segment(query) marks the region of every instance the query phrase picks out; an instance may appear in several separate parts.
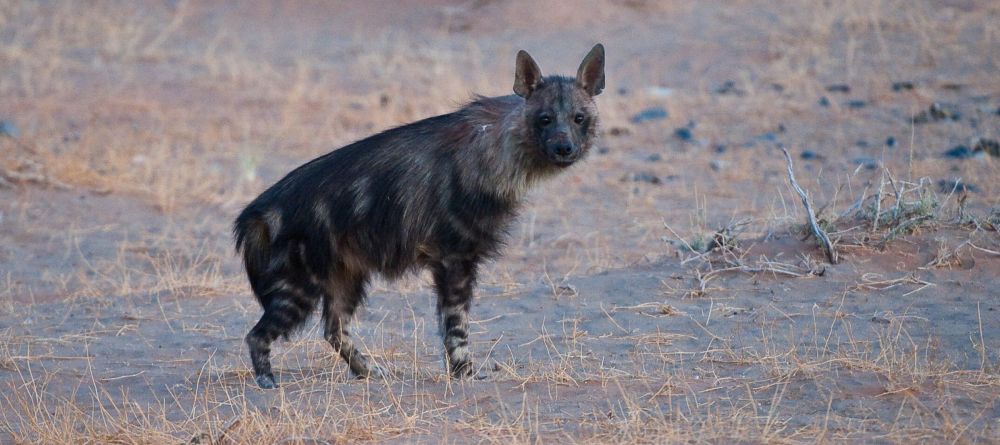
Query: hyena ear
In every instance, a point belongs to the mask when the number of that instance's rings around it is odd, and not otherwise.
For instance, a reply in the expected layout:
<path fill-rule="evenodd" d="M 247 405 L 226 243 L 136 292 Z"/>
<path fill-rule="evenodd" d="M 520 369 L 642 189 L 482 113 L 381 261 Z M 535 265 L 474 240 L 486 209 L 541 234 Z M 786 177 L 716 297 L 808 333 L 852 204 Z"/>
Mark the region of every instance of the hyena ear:
<path fill-rule="evenodd" d="M 595 96 L 601 93 L 605 87 L 605 76 L 604 72 L 605 58 L 605 53 L 603 45 L 598 42 L 583 60 L 578 70 L 576 78 L 577 84 L 591 96 Z"/>
<path fill-rule="evenodd" d="M 515 80 L 513 90 L 518 95 L 526 99 L 542 84 L 542 74 L 539 67 L 529 54 L 525 50 L 520 50 L 517 55 L 516 62 Z"/>

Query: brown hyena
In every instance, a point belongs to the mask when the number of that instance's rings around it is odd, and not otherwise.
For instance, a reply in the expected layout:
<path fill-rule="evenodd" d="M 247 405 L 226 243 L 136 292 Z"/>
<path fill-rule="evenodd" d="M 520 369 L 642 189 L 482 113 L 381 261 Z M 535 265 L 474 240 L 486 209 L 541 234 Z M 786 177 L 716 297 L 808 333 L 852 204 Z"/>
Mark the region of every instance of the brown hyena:
<path fill-rule="evenodd" d="M 234 231 L 237 250 L 241 250 L 250 285 L 265 313 L 246 336 L 257 384 L 264 389 L 276 386 L 269 358 L 271 343 L 300 326 L 320 302 L 325 337 L 358 377 L 385 377 L 385 371 L 369 361 L 352 342 L 346 326 L 366 295 L 366 286 L 374 273 L 390 279 L 419 268 L 430 268 L 437 294 L 437 310 L 448 370 L 454 378 L 474 374 L 468 343 L 468 317 L 478 265 L 484 259 L 495 256 L 528 188 L 540 179 L 554 175 L 586 156 L 594 142 L 599 116 L 593 99 L 605 86 L 603 45 L 597 44 L 583 60 L 575 78 L 542 75 L 535 61 L 523 50 L 517 54 L 514 88 L 516 95 L 478 98 L 455 112 L 423 120 L 386 131 L 340 148 L 298 167 L 250 203 L 235 220 Z"/>

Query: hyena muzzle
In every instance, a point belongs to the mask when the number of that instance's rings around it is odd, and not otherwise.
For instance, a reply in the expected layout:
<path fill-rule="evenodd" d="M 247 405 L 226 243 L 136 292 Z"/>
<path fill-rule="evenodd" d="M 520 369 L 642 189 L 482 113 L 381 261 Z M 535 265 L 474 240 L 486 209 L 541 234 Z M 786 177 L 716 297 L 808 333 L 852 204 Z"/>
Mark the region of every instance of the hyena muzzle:
<path fill-rule="evenodd" d="M 269 358 L 272 342 L 300 327 L 316 306 L 320 304 L 325 337 L 358 377 L 385 377 L 385 371 L 367 358 L 351 339 L 347 327 L 356 309 L 365 301 L 367 283 L 375 273 L 390 279 L 420 268 L 430 268 L 437 295 L 437 309 L 448 371 L 455 378 L 474 374 L 468 338 L 470 308 L 479 262 L 495 256 L 528 188 L 540 179 L 554 175 L 587 155 L 595 140 L 598 118 L 594 97 L 604 89 L 604 47 L 598 43 L 583 60 L 575 78 L 543 75 L 534 60 L 524 51 L 517 53 L 513 96 L 478 97 L 460 110 L 388 130 L 341 148 L 298 167 L 251 202 L 234 221 L 236 248 L 241 251 L 250 285 L 265 313 L 246 336 L 257 384 L 264 389 L 276 386 Z"/>

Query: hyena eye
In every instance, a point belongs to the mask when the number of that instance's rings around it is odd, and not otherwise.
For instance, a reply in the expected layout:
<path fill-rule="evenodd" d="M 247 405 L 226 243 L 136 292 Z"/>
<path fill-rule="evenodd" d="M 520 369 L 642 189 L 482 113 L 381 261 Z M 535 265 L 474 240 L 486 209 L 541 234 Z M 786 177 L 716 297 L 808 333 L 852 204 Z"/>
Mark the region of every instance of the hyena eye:
<path fill-rule="evenodd" d="M 585 121 L 585 117 L 583 113 L 577 113 L 574 117 L 574 122 L 577 124 L 581 124 Z"/>
<path fill-rule="evenodd" d="M 552 118 L 548 115 L 540 115 L 537 119 L 538 124 L 543 127 L 550 125 L 552 122 Z"/>

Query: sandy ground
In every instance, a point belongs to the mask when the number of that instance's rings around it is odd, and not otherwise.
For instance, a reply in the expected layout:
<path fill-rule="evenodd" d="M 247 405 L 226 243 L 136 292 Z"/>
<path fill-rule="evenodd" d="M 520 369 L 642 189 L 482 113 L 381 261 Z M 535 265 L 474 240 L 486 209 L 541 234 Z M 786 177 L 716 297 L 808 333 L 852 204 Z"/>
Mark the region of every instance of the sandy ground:
<path fill-rule="evenodd" d="M 500 2 L 283 2 L 236 5 L 190 2 L 97 4 L 92 6 L 0 2 L 0 149 L 0 441 L 16 443 L 201 443 L 484 442 L 787 443 L 840 442 L 994 443 L 1000 441 L 1000 181 L 1000 163 L 983 141 L 1000 139 L 999 8 L 988 1 L 908 2 L 661 2 L 594 0 L 570 3 Z M 473 93 L 508 94 L 516 49 L 528 49 L 546 73 L 569 73 L 597 40 L 608 48 L 608 90 L 597 99 L 604 121 L 599 149 L 588 161 L 532 193 L 502 258 L 486 266 L 473 310 L 473 349 L 487 380 L 452 382 L 444 374 L 427 276 L 376 284 L 354 330 L 370 354 L 393 374 L 387 382 L 352 380 L 312 323 L 274 351 L 280 389 L 265 392 L 253 385 L 242 337 L 260 315 L 232 249 L 228 226 L 240 207 L 291 168 L 325 151 L 390 126 L 454 109 Z M 832 265 L 802 229 L 806 217 L 776 146 L 788 147 L 798 176 L 837 242 L 842 261 Z M 873 222 L 865 211 L 893 209 L 896 191 L 917 217 Z M 719 232 L 725 246 L 702 251 Z M 970 158 L 944 155 L 964 145 Z"/>

